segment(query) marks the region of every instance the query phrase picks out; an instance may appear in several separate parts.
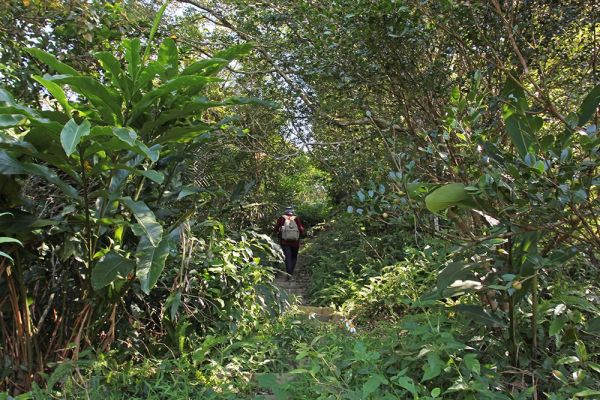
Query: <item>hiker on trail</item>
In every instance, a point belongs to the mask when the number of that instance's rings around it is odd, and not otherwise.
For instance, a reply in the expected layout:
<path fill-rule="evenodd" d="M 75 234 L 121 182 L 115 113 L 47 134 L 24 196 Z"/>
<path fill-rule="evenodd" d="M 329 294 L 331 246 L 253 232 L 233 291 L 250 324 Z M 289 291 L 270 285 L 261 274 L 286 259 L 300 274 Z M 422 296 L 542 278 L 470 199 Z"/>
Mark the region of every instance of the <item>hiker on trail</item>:
<path fill-rule="evenodd" d="M 283 216 L 279 217 L 274 228 L 274 232 L 278 234 L 280 242 L 285 258 L 286 271 L 289 275 L 288 280 L 292 279 L 295 266 L 297 261 L 300 244 L 300 236 L 304 234 L 304 227 L 299 217 L 295 215 L 293 207 L 289 207 L 284 210 Z"/>

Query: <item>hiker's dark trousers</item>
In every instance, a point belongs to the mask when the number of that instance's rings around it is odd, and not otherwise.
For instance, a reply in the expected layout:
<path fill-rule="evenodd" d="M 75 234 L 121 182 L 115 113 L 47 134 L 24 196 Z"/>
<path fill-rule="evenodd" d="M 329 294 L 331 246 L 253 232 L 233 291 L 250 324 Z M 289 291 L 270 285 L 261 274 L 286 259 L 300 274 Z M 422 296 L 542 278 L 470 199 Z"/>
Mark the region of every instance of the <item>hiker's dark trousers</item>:
<path fill-rule="evenodd" d="M 299 248 L 287 245 L 282 245 L 282 249 L 285 257 L 286 272 L 291 275 L 293 274 L 295 266 L 297 261 Z"/>

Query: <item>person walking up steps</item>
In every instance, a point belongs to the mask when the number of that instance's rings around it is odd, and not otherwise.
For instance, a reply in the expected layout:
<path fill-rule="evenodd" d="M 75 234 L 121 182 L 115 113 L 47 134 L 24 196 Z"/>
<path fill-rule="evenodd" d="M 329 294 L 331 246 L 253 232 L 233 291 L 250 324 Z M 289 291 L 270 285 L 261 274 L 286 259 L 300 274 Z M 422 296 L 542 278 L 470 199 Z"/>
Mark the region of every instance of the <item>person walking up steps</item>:
<path fill-rule="evenodd" d="M 300 244 L 300 238 L 304 233 L 304 227 L 299 217 L 295 215 L 294 209 L 291 207 L 287 207 L 281 217 L 279 217 L 274 228 L 274 232 L 278 235 L 285 258 L 286 271 L 288 274 L 288 280 L 293 279 L 293 273 L 297 261 Z"/>

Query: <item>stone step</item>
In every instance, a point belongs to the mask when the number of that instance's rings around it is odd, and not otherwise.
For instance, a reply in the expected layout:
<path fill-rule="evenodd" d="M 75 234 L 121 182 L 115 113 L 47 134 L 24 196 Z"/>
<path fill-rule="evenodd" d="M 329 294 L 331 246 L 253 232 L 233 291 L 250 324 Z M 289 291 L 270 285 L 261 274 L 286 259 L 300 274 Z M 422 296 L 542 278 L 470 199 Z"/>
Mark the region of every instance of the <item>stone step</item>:
<path fill-rule="evenodd" d="M 302 305 L 297 308 L 301 313 L 305 314 L 310 317 L 313 317 L 319 320 L 324 322 L 329 321 L 337 322 L 341 319 L 339 315 L 335 314 L 334 308 L 326 307 L 319 307 L 306 305 Z"/>
<path fill-rule="evenodd" d="M 300 289 L 304 290 L 305 288 L 304 286 L 297 283 L 287 283 L 285 284 L 276 284 L 276 286 L 280 289 L 284 290 L 293 289 Z"/>

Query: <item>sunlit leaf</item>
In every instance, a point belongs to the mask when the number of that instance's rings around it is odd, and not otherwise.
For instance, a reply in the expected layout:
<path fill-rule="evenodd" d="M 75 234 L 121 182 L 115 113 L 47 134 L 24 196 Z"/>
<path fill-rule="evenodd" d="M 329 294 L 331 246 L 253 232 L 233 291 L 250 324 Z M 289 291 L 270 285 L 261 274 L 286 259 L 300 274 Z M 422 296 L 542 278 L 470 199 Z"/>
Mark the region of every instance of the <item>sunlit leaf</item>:
<path fill-rule="evenodd" d="M 134 201 L 129 197 L 125 197 L 120 200 L 124 205 L 132 211 L 141 228 L 153 246 L 158 246 L 162 239 L 163 230 L 162 226 L 158 223 L 154 214 L 143 201 Z"/>
<path fill-rule="evenodd" d="M 76 151 L 78 145 L 84 136 L 89 135 L 90 131 L 91 125 L 89 121 L 85 120 L 79 125 L 72 119 L 66 123 L 60 135 L 61 143 L 65 152 L 67 156 L 69 156 Z"/>

